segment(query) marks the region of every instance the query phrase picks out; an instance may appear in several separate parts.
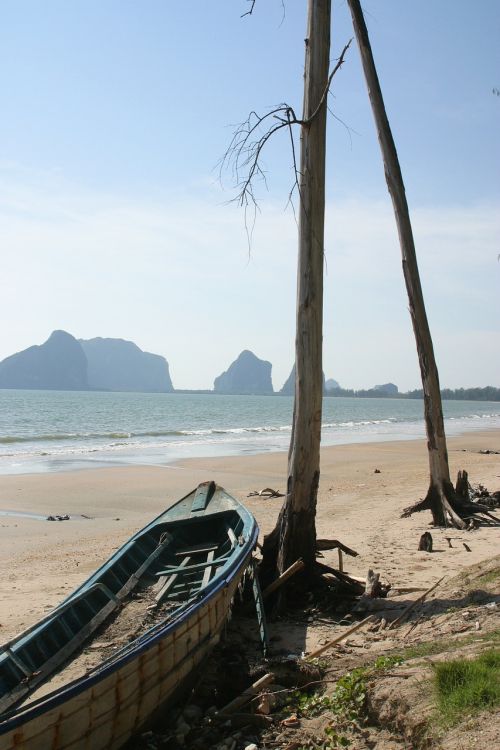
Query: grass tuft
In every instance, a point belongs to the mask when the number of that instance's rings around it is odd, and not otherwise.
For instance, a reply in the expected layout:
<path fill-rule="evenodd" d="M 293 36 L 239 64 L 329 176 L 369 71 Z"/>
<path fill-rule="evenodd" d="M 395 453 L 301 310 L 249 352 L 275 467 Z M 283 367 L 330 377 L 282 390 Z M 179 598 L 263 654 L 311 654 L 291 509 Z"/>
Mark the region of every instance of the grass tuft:
<path fill-rule="evenodd" d="M 500 705 L 500 650 L 494 649 L 485 652 L 473 660 L 458 660 L 436 664 L 434 668 L 439 710 L 445 724 L 451 725 L 456 723 L 465 716 Z"/>
<path fill-rule="evenodd" d="M 481 584 L 486 584 L 495 582 L 500 579 L 500 567 L 481 575 L 477 578 L 477 582 L 481 582 Z"/>

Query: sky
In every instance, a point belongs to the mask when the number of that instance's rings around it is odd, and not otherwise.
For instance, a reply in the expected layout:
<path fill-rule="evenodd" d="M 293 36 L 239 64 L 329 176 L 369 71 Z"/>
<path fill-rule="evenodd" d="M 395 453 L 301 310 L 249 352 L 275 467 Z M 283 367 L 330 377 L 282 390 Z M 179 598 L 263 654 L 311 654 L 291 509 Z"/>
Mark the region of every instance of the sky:
<path fill-rule="evenodd" d="M 107 337 L 130 339 L 143 349 L 166 356 L 175 388 L 209 388 L 244 348 L 271 362 L 275 390 L 284 384 L 294 359 L 297 225 L 288 197 L 293 184 L 293 166 L 287 134 L 279 135 L 265 147 L 262 164 L 267 180 L 256 185 L 259 205 L 250 244 L 231 169 L 220 173 L 220 163 L 235 129 L 253 111 L 263 114 L 283 101 L 301 113 L 306 0 L 258 0 L 250 17 L 246 0 L 197 0 L 187 3 L 156 0 L 0 0 L 0 321 L 0 359 L 46 339 L 54 329 L 64 329 L 78 338 Z M 500 386 L 500 95 L 500 3 L 496 0 L 426 0 L 365 0 L 363 5 L 381 85 L 405 181 L 425 299 L 442 387 Z M 402 273 L 397 233 L 357 48 L 354 41 L 332 83 L 328 130 L 325 247 L 324 372 L 348 389 L 393 382 L 403 391 L 420 387 L 420 375 Z M 333 0 L 331 66 L 353 34 L 346 0 Z"/>

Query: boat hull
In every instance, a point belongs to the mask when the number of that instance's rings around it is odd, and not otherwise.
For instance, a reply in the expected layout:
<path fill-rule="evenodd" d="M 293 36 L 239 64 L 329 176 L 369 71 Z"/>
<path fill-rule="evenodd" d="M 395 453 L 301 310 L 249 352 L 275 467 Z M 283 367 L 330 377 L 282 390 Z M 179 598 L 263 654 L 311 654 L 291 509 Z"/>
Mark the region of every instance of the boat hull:
<path fill-rule="evenodd" d="M 250 561 L 259 530 L 252 516 L 245 511 L 252 521 L 247 527 L 249 531 L 238 554 L 212 585 L 201 591 L 198 599 L 189 603 L 170 619 L 143 636 L 125 649 L 123 654 L 110 660 L 90 674 L 71 683 L 31 704 L 25 705 L 0 720 L 0 750 L 101 750 L 122 747 L 132 736 L 150 723 L 161 708 L 180 692 L 218 640 L 230 611 L 232 599 Z"/>

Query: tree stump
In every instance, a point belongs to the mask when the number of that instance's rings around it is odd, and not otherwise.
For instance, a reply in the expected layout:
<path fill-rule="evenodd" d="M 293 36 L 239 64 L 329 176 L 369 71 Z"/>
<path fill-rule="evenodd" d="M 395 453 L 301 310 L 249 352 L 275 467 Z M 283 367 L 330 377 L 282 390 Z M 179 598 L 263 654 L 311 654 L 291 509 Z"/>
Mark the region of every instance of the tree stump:
<path fill-rule="evenodd" d="M 424 532 L 420 538 L 418 548 L 419 551 L 423 551 L 432 552 L 433 548 L 433 542 L 432 535 L 428 532 Z"/>

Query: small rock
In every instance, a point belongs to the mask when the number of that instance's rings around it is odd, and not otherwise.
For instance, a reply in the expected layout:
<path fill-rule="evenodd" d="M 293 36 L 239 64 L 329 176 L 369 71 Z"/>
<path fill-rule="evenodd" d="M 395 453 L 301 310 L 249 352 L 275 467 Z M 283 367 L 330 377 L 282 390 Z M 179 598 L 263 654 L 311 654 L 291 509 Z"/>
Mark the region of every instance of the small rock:
<path fill-rule="evenodd" d="M 494 601 L 491 602 L 485 605 L 485 608 L 493 610 L 497 608 L 497 603 Z"/>
<path fill-rule="evenodd" d="M 478 631 L 481 629 L 481 625 L 479 621 L 476 621 L 475 624 L 475 630 Z"/>
<path fill-rule="evenodd" d="M 258 750 L 258 746 L 254 743 L 252 743 L 248 745 L 243 749 L 246 750 Z"/>
<path fill-rule="evenodd" d="M 381 469 L 380 471 L 377 467 L 374 471 L 375 474 L 379 474 L 381 473 Z"/>

